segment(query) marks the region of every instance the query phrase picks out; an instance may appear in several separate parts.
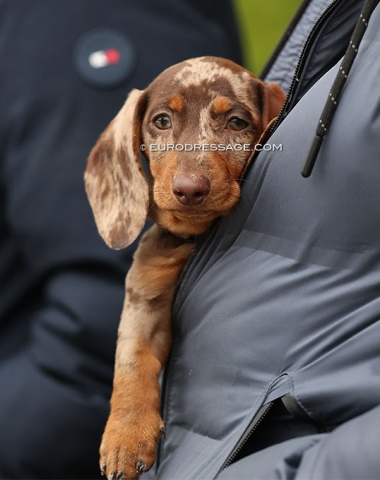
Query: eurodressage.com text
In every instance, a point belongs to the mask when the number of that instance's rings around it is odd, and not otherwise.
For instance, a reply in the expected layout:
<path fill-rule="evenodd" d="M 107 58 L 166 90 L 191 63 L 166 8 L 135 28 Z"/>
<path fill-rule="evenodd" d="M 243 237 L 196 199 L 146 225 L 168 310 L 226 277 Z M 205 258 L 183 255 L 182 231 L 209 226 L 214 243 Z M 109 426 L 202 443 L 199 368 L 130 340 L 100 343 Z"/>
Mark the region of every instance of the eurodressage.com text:
<path fill-rule="evenodd" d="M 236 144 L 149 144 L 151 145 L 141 144 L 140 147 L 140 151 L 157 152 L 167 152 L 171 151 L 180 152 L 220 152 L 243 151 L 249 152 L 256 151 L 283 151 L 283 144 L 272 144 L 268 143 L 251 145 L 252 144 L 242 144 L 238 143 Z"/>

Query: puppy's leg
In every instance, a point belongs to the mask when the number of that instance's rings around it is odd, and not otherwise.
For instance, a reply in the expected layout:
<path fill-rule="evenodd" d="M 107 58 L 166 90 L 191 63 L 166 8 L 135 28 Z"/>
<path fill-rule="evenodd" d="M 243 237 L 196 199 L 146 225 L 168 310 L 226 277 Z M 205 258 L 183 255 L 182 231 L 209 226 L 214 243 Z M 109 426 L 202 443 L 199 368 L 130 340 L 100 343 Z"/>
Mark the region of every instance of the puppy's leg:
<path fill-rule="evenodd" d="M 142 238 L 134 256 L 134 261 L 126 279 L 126 296 L 120 323 L 116 353 L 114 383 L 111 401 L 111 410 L 100 448 L 100 464 L 102 472 L 107 474 L 108 478 L 134 478 L 150 468 L 155 460 L 157 443 L 164 430 L 164 425 L 160 415 L 160 393 L 158 377 L 166 361 L 171 345 L 171 310 L 173 297 L 179 275 L 186 261 L 192 253 L 194 245 L 165 232 L 155 224 Z"/>

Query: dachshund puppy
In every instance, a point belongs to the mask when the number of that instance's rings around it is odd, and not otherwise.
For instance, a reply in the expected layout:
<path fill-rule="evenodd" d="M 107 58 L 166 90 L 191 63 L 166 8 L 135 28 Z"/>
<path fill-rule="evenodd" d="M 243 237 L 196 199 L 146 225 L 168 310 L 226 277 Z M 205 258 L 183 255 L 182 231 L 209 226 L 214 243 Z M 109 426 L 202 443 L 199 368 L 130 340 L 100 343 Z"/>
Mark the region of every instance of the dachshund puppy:
<path fill-rule="evenodd" d="M 171 306 L 179 274 L 194 249 L 195 238 L 206 231 L 217 217 L 229 214 L 240 198 L 240 181 L 266 128 L 279 113 L 285 98 L 283 91 L 274 83 L 266 84 L 240 66 L 228 60 L 215 57 L 200 57 L 183 62 L 166 69 L 143 91 L 133 90 L 121 110 L 102 135 L 90 154 L 85 174 L 86 189 L 100 235 L 111 249 L 120 249 L 132 244 L 143 228 L 148 215 L 155 223 L 141 238 L 126 280 L 126 294 L 119 327 L 111 408 L 100 449 L 100 471 L 110 479 L 132 479 L 148 470 L 154 464 L 158 440 L 164 433 L 164 425 L 160 415 L 160 391 L 158 377 L 166 361 L 171 345 Z M 140 157 L 143 149 L 149 170 L 145 175 Z"/>

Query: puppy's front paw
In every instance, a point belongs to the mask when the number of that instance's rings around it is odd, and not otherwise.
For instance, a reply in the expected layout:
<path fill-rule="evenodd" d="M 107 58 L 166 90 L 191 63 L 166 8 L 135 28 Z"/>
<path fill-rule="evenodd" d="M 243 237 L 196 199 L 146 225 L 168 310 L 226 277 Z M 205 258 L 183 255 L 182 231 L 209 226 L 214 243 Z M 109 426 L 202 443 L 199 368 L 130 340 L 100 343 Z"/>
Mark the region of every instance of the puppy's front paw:
<path fill-rule="evenodd" d="M 100 449 L 100 466 L 102 475 L 106 475 L 109 480 L 119 480 L 134 479 L 150 469 L 155 461 L 158 441 L 164 434 L 164 424 L 159 414 L 155 412 L 149 414 L 145 413 L 140 419 L 135 416 L 132 420 L 127 412 L 120 411 L 117 415 L 112 413 L 109 418 L 104 432 Z"/>

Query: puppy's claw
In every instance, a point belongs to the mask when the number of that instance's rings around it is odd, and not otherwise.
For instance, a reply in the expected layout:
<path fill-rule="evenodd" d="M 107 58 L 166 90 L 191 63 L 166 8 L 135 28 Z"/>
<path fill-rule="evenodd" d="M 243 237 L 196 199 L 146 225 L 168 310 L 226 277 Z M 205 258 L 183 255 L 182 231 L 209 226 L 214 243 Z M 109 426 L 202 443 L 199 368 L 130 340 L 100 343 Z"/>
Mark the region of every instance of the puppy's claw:
<path fill-rule="evenodd" d="M 111 472 L 108 478 L 108 480 L 114 480 L 116 479 L 116 475 L 115 472 Z"/>
<path fill-rule="evenodd" d="M 121 471 L 117 473 L 116 479 L 119 480 L 123 480 L 124 478 L 123 471 L 122 473 Z"/>
<path fill-rule="evenodd" d="M 161 427 L 160 430 L 160 434 L 163 439 L 164 437 L 165 439 L 166 435 L 165 427 Z"/>
<path fill-rule="evenodd" d="M 101 466 L 101 475 L 104 476 L 105 476 L 106 472 L 106 465 L 104 462 Z"/>
<path fill-rule="evenodd" d="M 146 470 L 146 466 L 144 462 L 140 460 L 136 463 L 136 471 L 138 475 L 139 475 L 143 474 Z"/>

